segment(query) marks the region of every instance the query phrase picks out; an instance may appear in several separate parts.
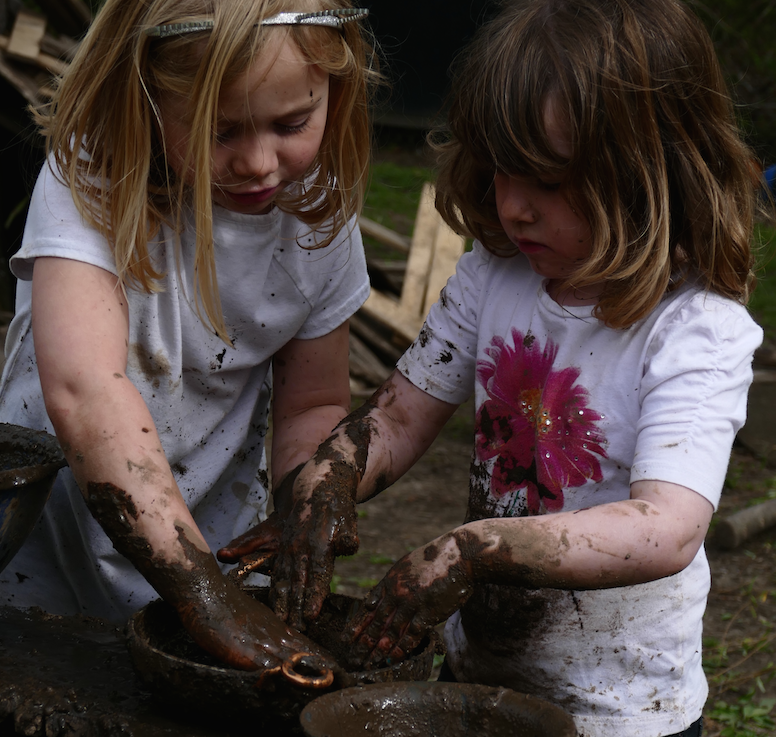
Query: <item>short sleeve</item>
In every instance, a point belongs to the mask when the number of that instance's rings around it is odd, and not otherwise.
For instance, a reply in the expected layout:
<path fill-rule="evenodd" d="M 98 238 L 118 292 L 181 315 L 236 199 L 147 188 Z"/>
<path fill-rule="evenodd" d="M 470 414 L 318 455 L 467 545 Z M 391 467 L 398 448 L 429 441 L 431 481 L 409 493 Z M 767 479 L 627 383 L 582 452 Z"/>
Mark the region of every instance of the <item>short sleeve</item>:
<path fill-rule="evenodd" d="M 433 397 L 452 404 L 461 404 L 472 394 L 474 387 L 478 341 L 478 318 L 483 290 L 482 288 L 492 256 L 476 241 L 473 250 L 464 254 L 457 264 L 456 271 L 441 291 L 439 300 L 432 306 L 419 335 L 399 361 L 398 370 L 413 384 Z"/>
<path fill-rule="evenodd" d="M 52 164 L 50 159 L 42 168 L 37 180 L 30 203 L 21 248 L 9 261 L 10 271 L 20 280 L 28 281 L 32 279 L 33 264 L 37 257 L 58 257 L 89 263 L 116 274 L 115 260 L 109 243 L 95 228 L 85 223 L 74 202 L 69 188 L 57 178 L 51 168 Z"/>
<path fill-rule="evenodd" d="M 298 256 L 303 262 L 307 276 L 304 285 L 298 285 L 306 291 L 312 307 L 310 314 L 295 337 L 301 339 L 312 339 L 326 335 L 351 317 L 363 304 L 369 295 L 370 285 L 360 230 L 354 217 L 330 245 L 322 249 L 303 250 Z"/>
<path fill-rule="evenodd" d="M 697 293 L 674 310 L 667 310 L 656 326 L 647 349 L 641 391 L 642 408 L 637 430 L 637 444 L 631 471 L 631 482 L 648 479 L 665 481 L 688 487 L 708 499 L 716 509 L 722 490 L 734 437 L 746 419 L 747 395 L 753 378 L 752 365 L 753 353 L 762 341 L 763 332 L 741 305 L 709 293 Z"/>

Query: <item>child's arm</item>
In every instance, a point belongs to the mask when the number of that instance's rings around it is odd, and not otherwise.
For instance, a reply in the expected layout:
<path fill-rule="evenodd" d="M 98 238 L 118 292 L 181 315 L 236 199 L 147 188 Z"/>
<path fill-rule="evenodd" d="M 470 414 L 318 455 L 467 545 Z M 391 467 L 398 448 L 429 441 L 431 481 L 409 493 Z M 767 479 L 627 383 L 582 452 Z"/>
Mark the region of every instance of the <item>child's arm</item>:
<path fill-rule="evenodd" d="M 164 454 L 154 422 L 139 392 L 126 376 L 129 330 L 127 304 L 115 275 L 86 263 L 57 258 L 40 258 L 35 261 L 33 280 L 33 334 L 45 406 L 73 473 L 89 507 L 120 553 L 128 557 L 160 595 L 177 609 L 186 628 L 206 650 L 240 668 L 274 667 L 296 650 L 315 651 L 311 643 L 287 630 L 271 613 L 224 578 L 181 495 Z"/>
<path fill-rule="evenodd" d="M 350 412 L 349 359 L 349 330 L 347 321 L 324 337 L 308 340 L 292 340 L 276 353 L 273 359 L 273 386 L 271 464 L 273 487 L 277 488 L 289 471 L 309 460 L 342 419 Z"/>
<path fill-rule="evenodd" d="M 576 511 L 530 517 L 485 519 L 468 523 L 412 552 L 399 561 L 367 597 L 361 610 L 348 627 L 348 633 L 354 641 L 353 658 L 371 667 L 387 658 L 401 659 L 413 649 L 430 627 L 446 619 L 468 599 L 475 585 L 486 583 L 567 589 L 599 589 L 644 583 L 680 572 L 692 562 L 706 535 L 713 510 L 711 503 L 696 492 L 678 485 L 656 481 L 638 481 L 631 486 L 631 499 Z"/>
<path fill-rule="evenodd" d="M 414 386 L 397 371 L 386 382 L 364 406 L 350 415 L 320 447 L 311 460 L 298 473 L 293 489 L 293 508 L 284 527 L 283 544 L 273 574 L 273 598 L 276 612 L 296 627 L 316 617 L 329 590 L 335 555 L 353 554 L 358 548 L 355 505 L 377 494 L 396 480 L 418 460 L 457 407 L 438 400 Z"/>

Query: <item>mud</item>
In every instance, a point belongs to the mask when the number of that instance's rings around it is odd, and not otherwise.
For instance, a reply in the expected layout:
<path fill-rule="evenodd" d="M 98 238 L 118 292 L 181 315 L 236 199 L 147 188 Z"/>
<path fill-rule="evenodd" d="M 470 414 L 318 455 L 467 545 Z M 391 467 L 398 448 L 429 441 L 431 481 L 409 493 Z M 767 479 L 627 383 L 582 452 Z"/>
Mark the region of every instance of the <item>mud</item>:
<path fill-rule="evenodd" d="M 571 717 L 560 709 L 542 700 L 501 688 L 478 685 L 428 682 L 412 684 L 380 684 L 358 689 L 348 689 L 319 698 L 303 709 L 300 721 L 307 737 L 368 737 L 372 735 L 447 737 L 481 736 L 496 737 L 573 737 L 577 734 Z"/>
<path fill-rule="evenodd" d="M 0 572 L 4 569 L 17 552 L 33 528 L 50 495 L 57 471 L 67 464 L 55 437 L 44 432 L 34 431 L 15 425 L 0 422 Z"/>
<path fill-rule="evenodd" d="M 188 715 L 152 698 L 150 692 L 141 686 L 135 675 L 127 650 L 124 630 L 95 619 L 80 617 L 59 617 L 36 610 L 24 611 L 8 607 L 0 607 L 0 737 L 19 735 L 56 737 L 233 737 L 247 733 L 191 720 Z"/>
<path fill-rule="evenodd" d="M 165 702 L 190 713 L 195 712 L 209 720 L 224 715 L 250 721 L 254 730 L 263 724 L 267 729 L 297 726 L 300 710 L 322 692 L 298 687 L 282 678 L 258 680 L 257 674 L 223 667 L 195 644 L 181 626 L 173 610 L 160 600 L 148 606 L 132 619 L 128 633 L 130 652 L 137 671 L 146 686 Z M 358 604 L 357 600 L 342 595 L 330 595 L 326 601 L 320 617 L 309 627 L 308 636 L 332 654 L 344 667 L 337 670 L 331 691 L 360 684 L 428 679 L 431 673 L 434 654 L 439 647 L 439 638 L 434 632 L 403 662 L 387 668 L 368 671 L 346 671 L 345 666 L 350 647 L 339 638 L 345 623 Z M 253 596 L 266 601 L 269 595 L 267 589 L 246 589 Z"/>
<path fill-rule="evenodd" d="M 222 661 L 244 670 L 263 670 L 266 675 L 282 673 L 293 679 L 324 678 L 328 686 L 333 677 L 332 670 L 336 665 L 329 655 L 304 636 L 288 627 L 267 606 L 245 595 L 238 586 L 223 577 L 212 554 L 187 536 L 185 526 L 176 526 L 182 555 L 180 562 L 170 561 L 154 554 L 144 537 L 136 532 L 132 520 L 137 521 L 139 514 L 131 497 L 123 490 L 110 483 L 88 482 L 86 500 L 91 512 L 101 523 L 117 551 L 129 558 L 141 573 L 164 599 L 174 606 L 188 631 L 198 643 Z M 285 663 L 288 659 L 303 653 L 316 658 L 318 675 L 309 672 L 303 675 Z"/>
<path fill-rule="evenodd" d="M 36 483 L 50 476 L 66 464 L 64 457 L 55 437 L 44 432 L 35 431 L 15 425 L 0 422 L 0 490 L 7 490 L 21 486 Z"/>

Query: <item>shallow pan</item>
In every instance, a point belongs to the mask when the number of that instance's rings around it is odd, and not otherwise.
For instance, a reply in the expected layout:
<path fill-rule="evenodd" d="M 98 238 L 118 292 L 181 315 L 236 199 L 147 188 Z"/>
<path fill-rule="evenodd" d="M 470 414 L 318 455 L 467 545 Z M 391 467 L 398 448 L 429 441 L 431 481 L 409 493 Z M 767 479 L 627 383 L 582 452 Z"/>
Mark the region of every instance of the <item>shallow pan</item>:
<path fill-rule="evenodd" d="M 384 683 L 350 688 L 320 696 L 305 706 L 300 717 L 301 728 L 308 737 L 368 737 L 372 735 L 406 737 L 575 737 L 577 733 L 571 716 L 560 708 L 541 699 L 503 688 L 483 685 L 424 681 L 425 682 Z"/>
<path fill-rule="evenodd" d="M 134 615 L 128 625 L 128 647 L 137 674 L 155 696 L 167 703 L 214 716 L 232 715 L 255 718 L 262 721 L 281 719 L 297 720 L 302 708 L 311 700 L 322 693 L 360 684 L 428 679 L 432 670 L 434 653 L 442 648 L 438 635 L 433 631 L 407 659 L 390 667 L 358 672 L 343 671 L 337 674 L 333 683 L 326 691 L 304 689 L 281 678 L 259 680 L 259 673 L 226 668 L 196 645 L 181 625 L 174 609 L 157 599 Z M 330 652 L 341 663 L 345 662 L 348 646 L 339 641 L 339 636 L 353 608 L 359 603 L 359 599 L 337 594 L 330 594 L 320 616 L 305 634 Z M 245 588 L 246 592 L 264 603 L 268 601 L 268 588 Z"/>
<path fill-rule="evenodd" d="M 66 465 L 66 460 L 55 437 L 45 432 L 32 430 L 14 424 L 0 423 L 0 572 L 12 560 L 32 530 L 50 496 L 58 470 Z"/>

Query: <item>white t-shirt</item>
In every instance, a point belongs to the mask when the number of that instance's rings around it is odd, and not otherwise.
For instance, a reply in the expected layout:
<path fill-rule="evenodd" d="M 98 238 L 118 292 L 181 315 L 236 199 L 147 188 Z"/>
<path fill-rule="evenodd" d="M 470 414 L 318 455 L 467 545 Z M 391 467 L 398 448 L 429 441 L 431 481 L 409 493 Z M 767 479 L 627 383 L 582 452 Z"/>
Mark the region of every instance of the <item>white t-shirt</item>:
<path fill-rule="evenodd" d="M 223 311 L 233 346 L 229 347 L 204 326 L 191 304 L 194 243 L 193 225 L 190 221 L 181 238 L 181 259 L 177 268 L 172 231 L 165 227 L 150 248 L 152 256 L 166 272 L 163 291 L 151 294 L 129 289 L 129 356 L 126 372 L 148 406 L 181 491 L 211 549 L 218 549 L 265 517 L 267 486 L 264 446 L 271 386 L 271 357 L 291 339 L 311 339 L 325 335 L 346 321 L 363 303 L 370 291 L 361 238 L 354 219 L 326 249 L 306 250 L 317 238 L 303 222 L 276 209 L 265 215 L 243 215 L 215 207 L 213 229 L 218 280 Z M 18 554 L 0 575 L 0 604 L 27 607 L 37 605 L 55 614 L 86 614 L 120 622 L 157 595 L 128 561 L 118 554 L 87 508 L 68 468 L 62 470 L 42 518 Z M 54 432 L 44 409 L 31 333 L 30 304 L 32 268 L 35 257 L 52 256 L 88 262 L 115 274 L 113 255 L 103 236 L 83 223 L 68 190 L 45 165 L 33 193 L 22 248 L 11 260 L 11 270 L 19 278 L 16 314 L 7 334 L 7 360 L 0 388 L 0 421 Z"/>
<path fill-rule="evenodd" d="M 464 255 L 417 339 L 399 363 L 399 369 L 412 383 L 438 399 L 459 404 L 474 391 L 477 415 L 467 520 L 574 510 L 629 498 L 630 483 L 646 479 L 666 481 L 693 489 L 717 507 L 735 434 L 744 421 L 753 354 L 763 335 L 743 306 L 686 284 L 667 296 L 649 316 L 626 330 L 612 330 L 592 316 L 592 307 L 560 306 L 547 295 L 544 279 L 533 272 L 523 257 L 498 258 L 476 243 L 472 252 Z M 703 547 L 689 567 L 677 575 L 640 585 L 588 592 L 485 585 L 446 624 L 447 659 L 458 680 L 502 685 L 549 699 L 571 712 L 583 737 L 653 737 L 682 731 L 700 717 L 708 691 L 701 665 L 702 619 L 711 580 Z"/>

